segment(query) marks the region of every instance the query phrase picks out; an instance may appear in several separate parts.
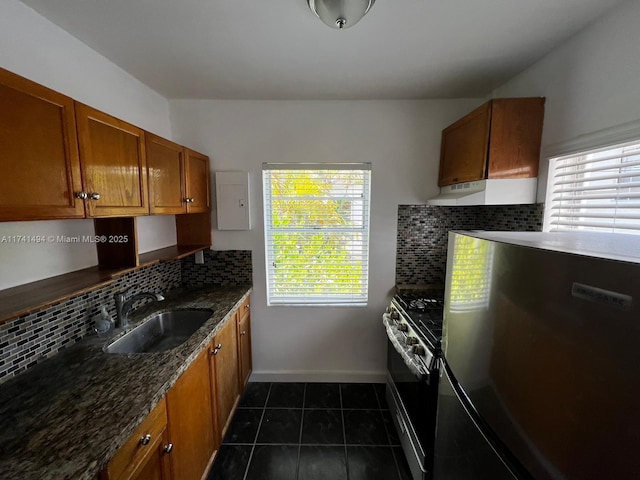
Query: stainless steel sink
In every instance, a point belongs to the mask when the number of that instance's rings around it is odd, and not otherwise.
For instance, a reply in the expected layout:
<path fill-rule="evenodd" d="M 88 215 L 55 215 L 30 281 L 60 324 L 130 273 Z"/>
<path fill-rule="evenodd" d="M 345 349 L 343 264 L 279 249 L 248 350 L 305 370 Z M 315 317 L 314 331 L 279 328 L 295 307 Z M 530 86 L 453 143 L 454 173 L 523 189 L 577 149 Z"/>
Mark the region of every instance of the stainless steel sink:
<path fill-rule="evenodd" d="M 213 310 L 209 309 L 184 309 L 164 312 L 155 315 L 130 331 L 106 347 L 105 351 L 109 353 L 146 353 L 167 351 L 183 343 L 211 317 Z"/>

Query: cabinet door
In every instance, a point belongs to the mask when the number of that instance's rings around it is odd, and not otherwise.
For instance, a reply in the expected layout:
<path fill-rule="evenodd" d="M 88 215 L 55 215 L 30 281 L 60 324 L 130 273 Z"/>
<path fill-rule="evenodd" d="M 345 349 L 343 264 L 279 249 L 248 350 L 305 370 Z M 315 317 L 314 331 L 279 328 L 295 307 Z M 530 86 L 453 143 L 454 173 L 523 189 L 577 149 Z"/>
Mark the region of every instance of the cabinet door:
<path fill-rule="evenodd" d="M 110 461 L 101 478 L 106 480 L 145 479 L 160 479 L 167 480 L 170 476 L 170 470 L 169 459 L 167 454 L 168 448 L 166 403 L 163 399 L 141 424 Z"/>
<path fill-rule="evenodd" d="M 181 480 L 200 480 L 208 467 L 214 451 L 214 427 L 211 406 L 211 395 L 208 353 L 205 349 L 198 357 L 167 394 L 167 403 L 169 430 L 169 437 L 173 447 L 171 454 L 172 471 L 174 478 Z"/>
<path fill-rule="evenodd" d="M 217 424 L 219 428 L 220 439 L 226 432 L 231 413 L 239 397 L 238 372 L 238 358 L 236 328 L 236 319 L 234 318 L 227 322 L 220 332 L 215 336 L 212 345 L 212 356 L 215 374 L 215 387 L 217 418 Z"/>
<path fill-rule="evenodd" d="M 82 172 L 85 191 L 91 196 L 87 201 L 88 215 L 94 217 L 148 215 L 147 172 L 144 141 L 144 132 L 139 128 L 90 107 L 76 102 L 76 112 Z M 90 198 L 93 194 L 97 198 Z"/>
<path fill-rule="evenodd" d="M 187 205 L 187 213 L 203 213 L 210 211 L 210 185 L 209 158 L 206 156 L 186 148 L 186 182 L 187 198 L 189 198 Z"/>
<path fill-rule="evenodd" d="M 485 178 L 488 148 L 491 110 L 489 102 L 480 107 L 445 129 L 442 134 L 440 169 L 438 185 L 443 186 L 478 180 Z"/>
<path fill-rule="evenodd" d="M 496 99 L 491 101 L 491 129 L 487 178 L 530 178 L 538 176 L 545 99 L 540 97 L 528 98 Z"/>
<path fill-rule="evenodd" d="M 133 480 L 171 480 L 171 475 L 169 459 L 167 450 L 169 445 L 167 432 L 165 430 L 159 440 L 152 446 L 154 452 L 146 458 L 145 463 L 140 466 L 129 479 Z"/>
<path fill-rule="evenodd" d="M 161 137 L 145 132 L 146 153 L 147 161 L 149 195 L 150 213 L 155 214 L 177 214 L 186 213 L 186 201 L 184 168 L 185 158 L 185 152 L 183 147 Z"/>
<path fill-rule="evenodd" d="M 248 297 L 244 304 L 240 307 L 240 311 L 238 313 L 238 333 L 239 369 L 239 386 L 241 391 L 243 391 L 247 383 L 252 370 L 251 334 L 250 313 L 250 306 Z"/>
<path fill-rule="evenodd" d="M 0 181 L 0 221 L 48 219 L 57 218 L 84 218 L 84 202 L 75 196 L 82 190 L 79 158 L 76 137 L 75 117 L 72 99 L 5 70 L 0 68 Z"/>

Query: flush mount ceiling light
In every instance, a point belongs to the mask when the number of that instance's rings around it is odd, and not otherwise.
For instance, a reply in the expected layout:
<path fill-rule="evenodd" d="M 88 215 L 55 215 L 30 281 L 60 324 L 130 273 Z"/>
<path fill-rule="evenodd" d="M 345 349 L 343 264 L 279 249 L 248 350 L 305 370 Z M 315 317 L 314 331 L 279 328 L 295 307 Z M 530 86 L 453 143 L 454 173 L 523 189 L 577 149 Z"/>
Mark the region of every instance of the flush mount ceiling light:
<path fill-rule="evenodd" d="M 333 28 L 340 29 L 347 28 L 354 25 L 369 11 L 375 0 L 307 0 L 310 8 L 325 24 Z"/>

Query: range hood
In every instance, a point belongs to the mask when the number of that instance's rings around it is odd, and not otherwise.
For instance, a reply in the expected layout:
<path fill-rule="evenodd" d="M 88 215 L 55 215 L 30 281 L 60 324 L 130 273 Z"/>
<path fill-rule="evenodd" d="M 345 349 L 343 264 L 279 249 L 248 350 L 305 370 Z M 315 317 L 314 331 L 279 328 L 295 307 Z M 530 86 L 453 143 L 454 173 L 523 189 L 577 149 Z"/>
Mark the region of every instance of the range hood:
<path fill-rule="evenodd" d="M 521 178 L 519 179 L 488 179 L 446 186 L 442 187 L 438 196 L 427 201 L 427 205 L 455 206 L 525 204 L 532 204 L 536 202 L 537 186 L 537 178 Z"/>

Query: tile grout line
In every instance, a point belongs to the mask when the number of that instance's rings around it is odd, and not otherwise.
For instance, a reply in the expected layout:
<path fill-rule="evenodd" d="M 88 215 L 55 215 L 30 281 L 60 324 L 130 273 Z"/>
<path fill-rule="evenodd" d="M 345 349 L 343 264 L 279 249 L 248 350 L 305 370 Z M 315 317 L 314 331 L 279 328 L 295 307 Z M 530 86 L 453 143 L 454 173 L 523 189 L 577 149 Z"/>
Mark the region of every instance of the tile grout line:
<path fill-rule="evenodd" d="M 394 450 L 389 432 L 389 427 L 384 421 L 383 411 L 388 410 L 382 408 L 382 403 L 378 390 L 373 391 L 378 404 L 379 414 L 383 422 L 383 426 L 387 439 L 387 444 L 383 445 L 355 444 L 351 445 L 347 443 L 346 434 L 345 411 L 343 398 L 341 384 L 337 384 L 339 396 L 339 408 L 342 422 L 343 444 L 327 444 L 321 443 L 308 445 L 313 446 L 319 446 L 323 447 L 332 446 L 344 448 L 344 456 L 346 479 L 350 480 L 350 474 L 348 464 L 348 446 L 360 447 L 381 447 L 390 449 L 394 459 L 395 469 L 398 479 L 403 479 L 402 475 L 397 457 Z M 247 480 L 249 477 L 248 473 L 255 454 L 256 447 L 264 445 L 276 445 L 272 444 L 259 442 L 258 438 L 266 412 L 273 388 L 273 382 L 270 382 L 264 404 L 260 409 L 262 410 L 253 443 L 246 443 L 245 445 L 251 446 L 251 450 L 244 473 L 243 480 Z M 301 453 L 304 425 L 304 414 L 306 411 L 319 410 L 337 410 L 326 408 L 306 408 L 307 387 L 307 383 L 304 383 L 302 402 L 302 408 L 298 409 L 293 409 L 301 412 L 301 418 L 298 437 L 296 467 L 294 479 L 300 479 L 300 471 Z M 371 410 L 375 411 L 375 409 L 367 408 L 369 409 L 346 409 L 349 410 Z M 297 446 L 294 442 L 291 446 Z"/>
<path fill-rule="evenodd" d="M 344 456 L 346 475 L 346 480 L 349 480 L 349 472 L 348 459 L 347 446 L 346 431 L 346 427 L 344 415 L 344 411 L 342 397 L 342 387 L 341 389 L 342 384 L 338 384 L 338 389 L 340 404 L 340 408 L 342 424 L 342 429 L 344 445 Z"/>
<path fill-rule="evenodd" d="M 254 440 L 249 457 L 245 471 L 243 476 L 243 480 L 246 480 L 248 474 L 255 449 L 257 442 L 258 437 L 266 411 L 266 407 L 269 399 L 271 390 L 273 383 L 270 383 L 266 398 L 264 404 L 262 408 L 262 414 L 259 421 Z"/>
<path fill-rule="evenodd" d="M 306 398 L 306 393 L 307 383 L 304 383 L 301 414 L 300 428 L 299 433 L 297 459 L 296 467 L 295 478 L 297 480 L 299 476 L 299 472 L 301 452 L 302 438 L 303 433 L 304 417 L 305 407 L 304 409 Z"/>
<path fill-rule="evenodd" d="M 389 432 L 391 426 L 388 426 L 384 418 L 382 406 L 382 402 L 378 394 L 378 390 L 375 390 L 376 397 L 377 397 L 383 422 L 383 425 L 387 436 L 387 440 L 393 457 L 396 468 L 396 472 L 399 480 L 401 480 L 402 476 L 398 460 L 396 457 L 394 446 L 392 442 L 391 436 Z"/>

